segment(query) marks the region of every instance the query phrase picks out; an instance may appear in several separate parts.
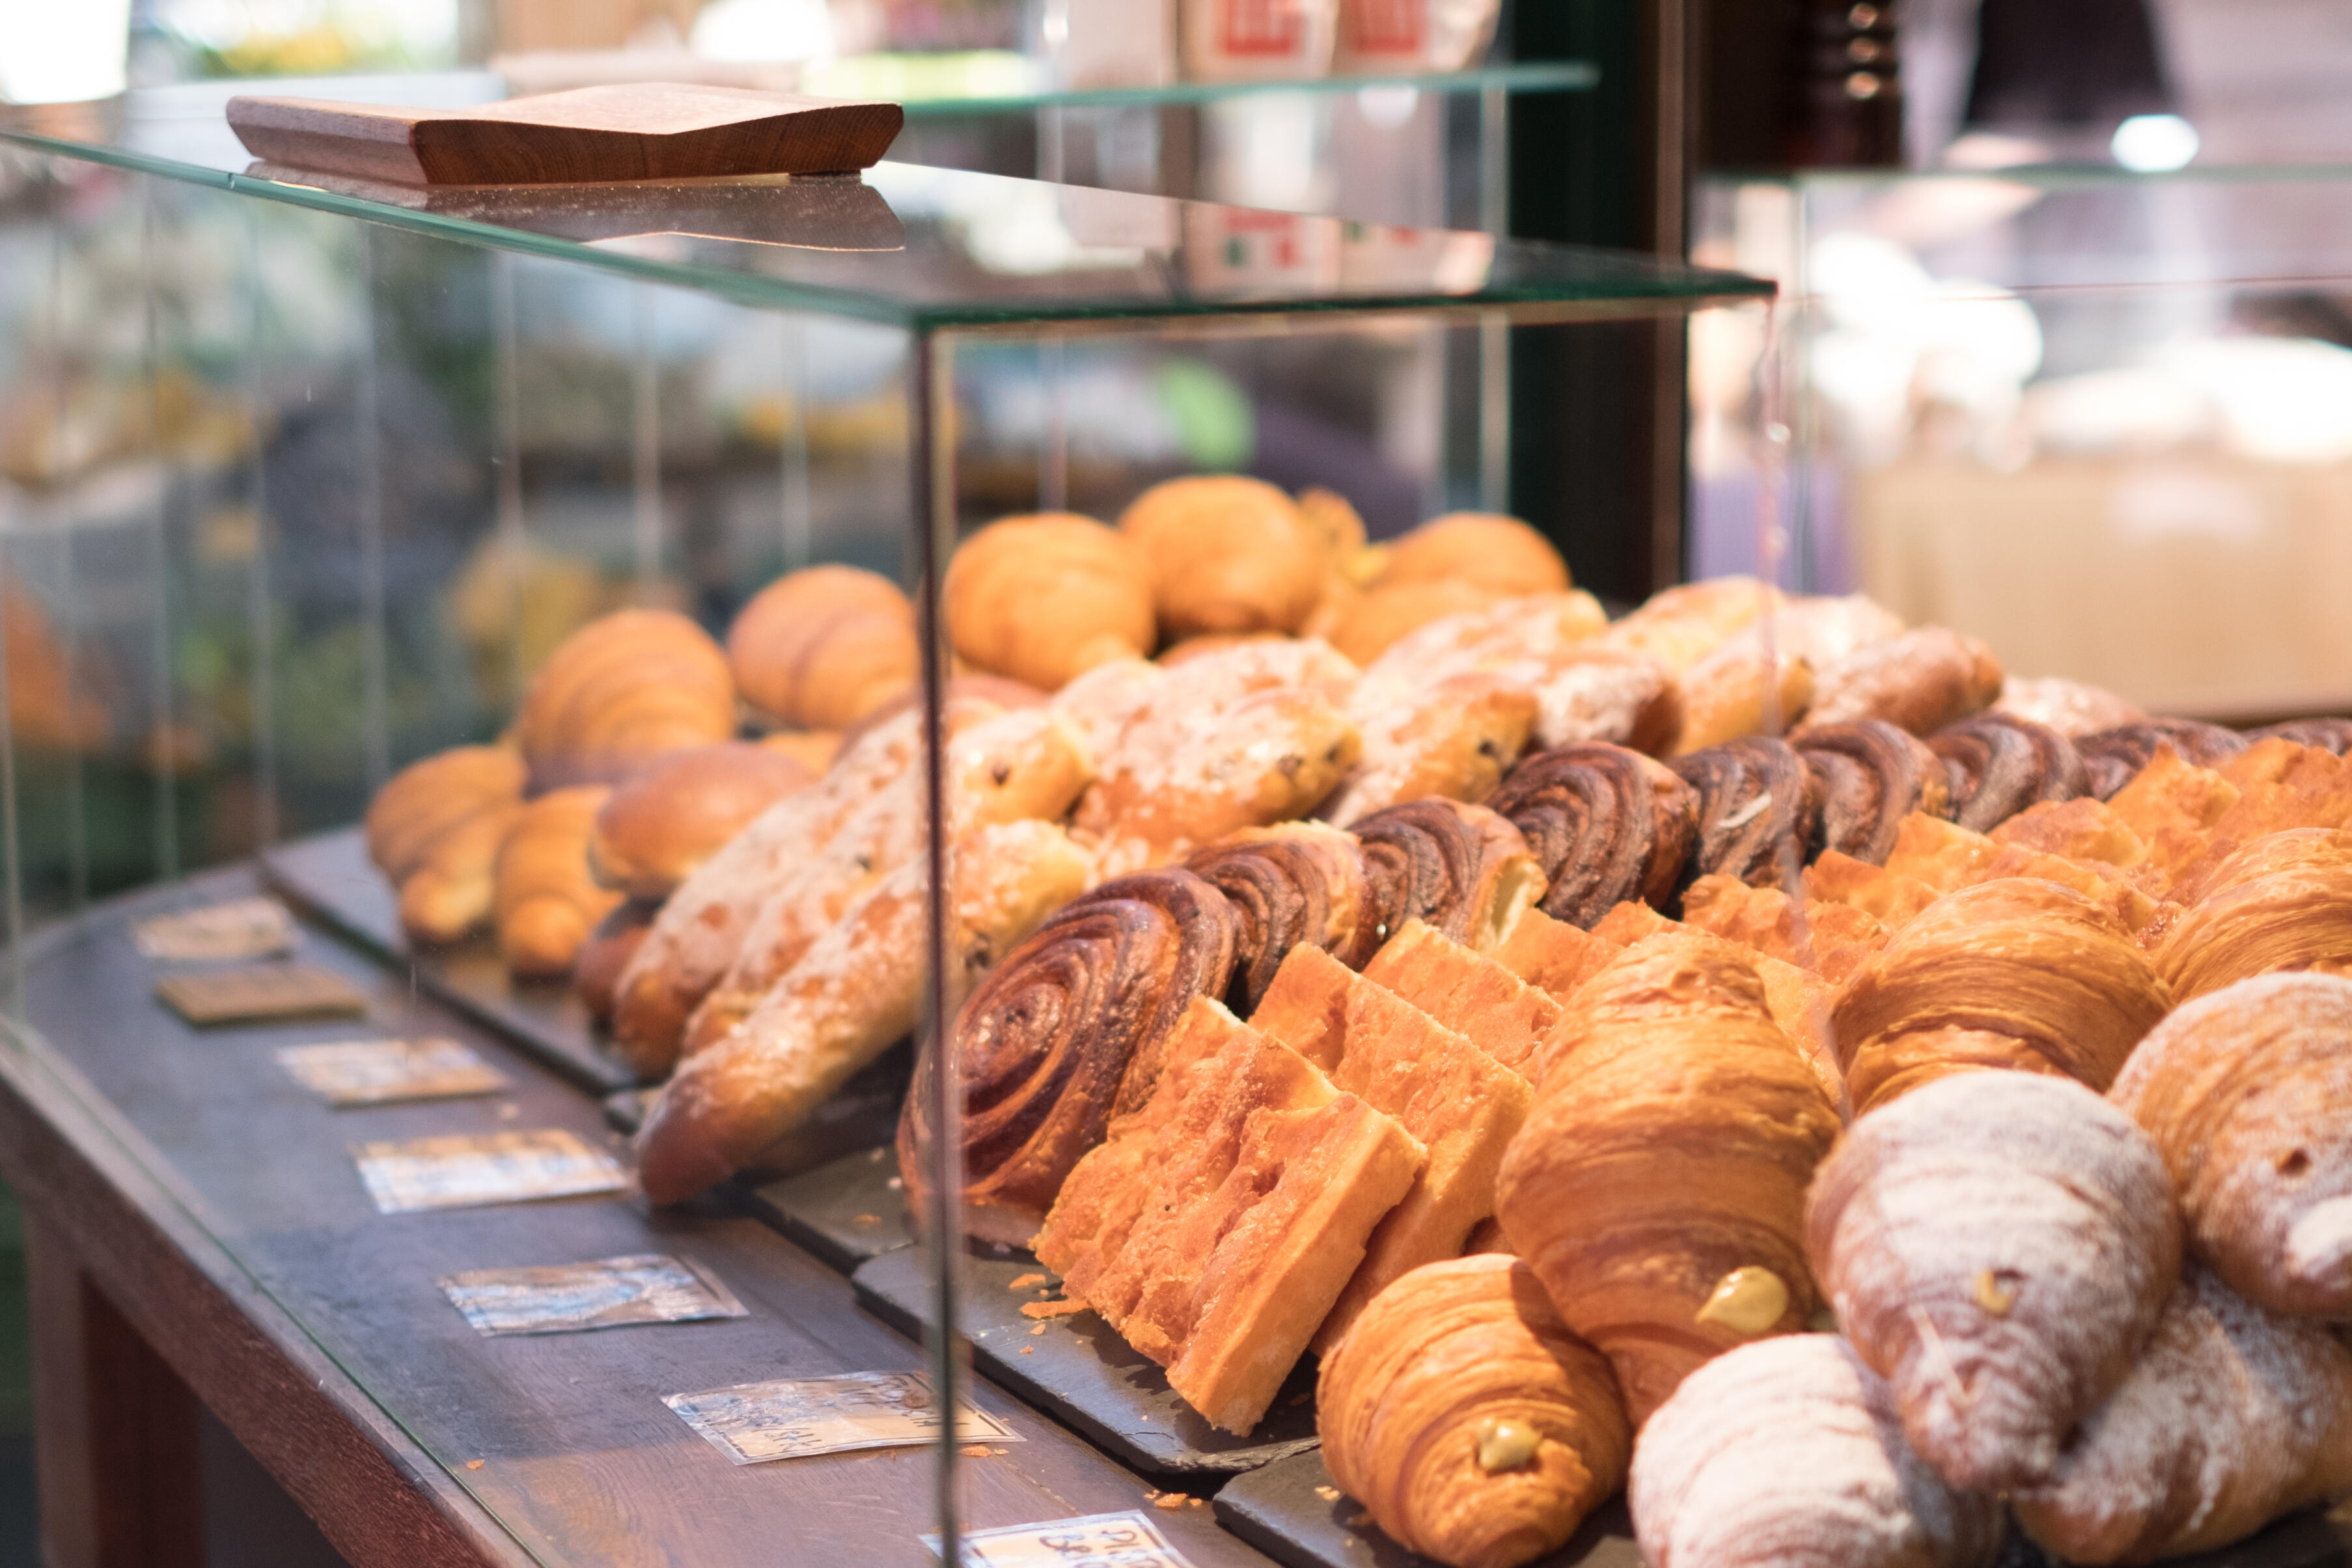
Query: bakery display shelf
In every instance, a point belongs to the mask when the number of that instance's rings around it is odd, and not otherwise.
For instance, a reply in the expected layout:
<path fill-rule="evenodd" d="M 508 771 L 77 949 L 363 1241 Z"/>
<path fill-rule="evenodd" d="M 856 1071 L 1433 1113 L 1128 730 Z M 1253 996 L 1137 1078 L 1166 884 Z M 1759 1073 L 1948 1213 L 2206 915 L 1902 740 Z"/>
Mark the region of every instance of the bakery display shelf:
<path fill-rule="evenodd" d="M 1433 1561 L 1407 1550 L 1380 1530 L 1359 1502 L 1338 1490 L 1318 1447 L 1240 1475 L 1216 1492 L 1212 1504 L 1220 1523 L 1287 1568 L 1440 1568 Z M 2252 1538 L 2221 1551 L 2167 1560 L 2177 1568 L 2340 1568 L 2352 1562 L 2352 1504 L 2331 1511 L 2307 1510 L 2277 1521 Z M 1566 1545 L 1531 1563 L 1528 1568 L 1644 1568 L 1622 1494 L 1589 1516 Z M 2012 1528 L 1999 1568 L 2063 1568 Z"/>
<path fill-rule="evenodd" d="M 1020 1310 L 1059 1294 L 1050 1277 L 1027 1253 L 967 1259 L 960 1303 L 962 1326 L 976 1364 L 991 1378 L 1090 1438 L 1121 1461 L 1147 1474 L 1173 1479 L 1202 1479 L 1250 1470 L 1307 1449 L 1315 1444 L 1315 1362 L 1304 1359 L 1276 1396 L 1269 1415 L 1255 1432 L 1239 1437 L 1215 1429 L 1170 1387 L 1162 1368 L 1129 1345 L 1102 1318 L 1088 1310 L 1036 1319 Z M 921 1249 L 907 1249 L 880 1255 L 858 1268 L 852 1279 L 860 1303 L 901 1332 L 919 1340 L 932 1318 L 935 1284 L 930 1261 Z"/>
<path fill-rule="evenodd" d="M 594 1101 L 509 1038 L 423 990 L 325 923 L 307 924 L 300 958 L 352 982 L 367 998 L 365 1019 L 193 1029 L 152 996 L 162 972 L 133 946 L 132 919 L 265 891 L 249 863 L 104 904 L 25 945 L 24 983 L 0 1037 L 0 1168 L 24 1150 L 26 1120 L 68 1105 L 129 1160 L 393 1423 L 536 1563 L 690 1562 L 714 1568 L 772 1563 L 779 1540 L 807 1559 L 920 1567 L 929 1556 L 935 1457 L 929 1448 L 884 1449 L 737 1467 L 662 1405 L 665 1396 L 772 1378 L 920 1370 L 921 1348 L 859 1310 L 848 1281 L 723 1201 L 652 1210 L 635 1193 L 397 1215 L 378 1214 L 352 1164 L 354 1142 L 560 1129 L 625 1157 Z M 481 1337 L 450 1304 L 436 1281 L 467 1270 L 562 1264 L 648 1253 L 688 1258 L 722 1281 L 749 1309 L 744 1318 L 549 1335 Z M 1133 1510 L 1153 1484 L 984 1380 L 970 1395 L 1020 1438 L 969 1467 L 967 1529 Z M 447 1036 L 475 1050 L 507 1082 L 496 1095 L 331 1110 L 277 1063 L 278 1048 L 367 1036 Z M 1193 1568 L 1244 1568 L 1265 1562 L 1199 1507 L 1154 1517 Z"/>
<path fill-rule="evenodd" d="M 895 1151 L 887 1145 L 841 1156 L 817 1167 L 770 1180 L 748 1174 L 732 1186 L 743 1207 L 811 1254 L 847 1275 L 878 1256 L 912 1248 L 913 1239 L 908 1229 Z"/>
<path fill-rule="evenodd" d="M 413 950 L 400 928 L 394 890 L 367 858 L 363 832 L 356 827 L 282 844 L 263 852 L 260 864 L 268 886 L 301 912 L 353 941 L 383 961 L 410 975 L 419 988 L 501 1034 L 583 1090 L 604 1096 L 635 1086 L 637 1075 L 603 1044 L 598 1029 L 568 981 L 531 982 L 514 978 L 486 937 L 447 949 Z"/>
<path fill-rule="evenodd" d="M 1234 1479 L 1216 1494 L 1212 1504 L 1220 1523 L 1288 1568 L 1440 1568 L 1432 1561 L 1401 1546 L 1375 1526 L 1360 1502 L 1338 1491 L 1318 1448 L 1289 1456 Z M 1593 1511 L 1564 1547 L 1536 1560 L 1528 1568 L 1644 1568 L 1622 1496 Z"/>

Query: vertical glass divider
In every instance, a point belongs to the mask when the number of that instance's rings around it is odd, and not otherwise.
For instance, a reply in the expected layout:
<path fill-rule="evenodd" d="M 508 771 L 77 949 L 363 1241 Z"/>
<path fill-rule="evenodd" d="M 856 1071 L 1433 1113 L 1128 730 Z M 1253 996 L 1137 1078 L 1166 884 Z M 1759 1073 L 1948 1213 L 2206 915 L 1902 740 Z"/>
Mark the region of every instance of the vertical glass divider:
<path fill-rule="evenodd" d="M 951 869 L 947 793 L 945 692 L 950 665 L 941 584 L 955 537 L 954 343 L 950 335 L 917 329 L 909 362 L 910 437 L 917 563 L 927 873 L 924 1038 L 918 1044 L 930 1055 L 932 1071 L 917 1078 L 930 1093 L 929 1200 L 924 1221 L 933 1258 L 933 1314 L 929 1349 L 935 1409 L 941 1413 L 934 1472 L 934 1514 L 941 1560 L 952 1568 L 961 1565 L 959 1420 L 961 1366 L 959 1324 L 962 1248 L 961 1084 L 950 1041 L 956 999 L 948 929 Z"/>
<path fill-rule="evenodd" d="M 1479 321 L 1479 486 L 1481 508 L 1502 513 L 1509 507 L 1510 410 L 1510 329 L 1507 316 L 1499 311 L 1484 313 Z M 1508 98 L 1500 86 L 1488 86 L 1481 90 L 1479 120 L 1479 218 L 1481 229 L 1499 241 L 1508 236 Z"/>
<path fill-rule="evenodd" d="M 271 593 L 269 505 L 263 440 L 268 419 L 263 390 L 259 385 L 265 313 L 260 236 L 254 204 L 245 204 L 247 329 L 244 371 L 247 413 L 251 443 L 250 503 L 254 517 L 254 550 L 247 576 L 247 621 L 252 649 L 251 743 L 254 750 L 256 842 L 264 849 L 277 842 L 279 825 L 278 776 L 275 745 L 274 626 Z"/>
<path fill-rule="evenodd" d="M 633 418 L 634 546 L 640 602 L 651 602 L 658 586 L 662 535 L 658 391 L 656 352 L 656 297 L 649 285 L 632 284 L 635 327 L 635 350 L 632 382 Z"/>
<path fill-rule="evenodd" d="M 162 399 L 163 358 L 155 204 L 155 177 L 141 177 L 140 285 L 142 301 L 142 350 L 146 447 L 155 468 L 157 486 L 152 524 L 154 596 L 152 648 L 154 662 L 150 761 L 154 772 L 153 807 L 157 878 L 164 883 L 176 880 L 181 873 L 175 803 L 176 740 L 173 732 L 171 580 L 168 515 L 171 503 L 170 464 L 164 448 Z"/>
<path fill-rule="evenodd" d="M 366 791 L 371 799 L 390 774 L 386 629 L 387 613 L 383 538 L 383 468 L 380 421 L 380 355 L 374 225 L 357 225 L 357 273 L 362 298 L 358 342 L 357 382 L 353 402 L 359 472 L 358 511 L 362 622 L 362 763 Z"/>

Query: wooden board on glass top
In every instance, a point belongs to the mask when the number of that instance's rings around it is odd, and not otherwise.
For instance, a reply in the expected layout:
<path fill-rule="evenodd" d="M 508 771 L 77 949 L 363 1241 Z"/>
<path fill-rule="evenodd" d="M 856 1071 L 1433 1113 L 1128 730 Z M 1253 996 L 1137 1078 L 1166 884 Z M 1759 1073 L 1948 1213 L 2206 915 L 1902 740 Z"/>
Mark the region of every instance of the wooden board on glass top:
<path fill-rule="evenodd" d="M 654 83 L 592 87 L 461 109 L 412 109 L 269 96 L 234 97 L 227 105 L 227 122 L 257 158 L 300 169 L 410 184 L 457 185 L 569 183 L 772 174 L 847 173 L 877 162 L 903 125 L 903 110 L 894 103 L 838 100 L 715 86 Z"/>

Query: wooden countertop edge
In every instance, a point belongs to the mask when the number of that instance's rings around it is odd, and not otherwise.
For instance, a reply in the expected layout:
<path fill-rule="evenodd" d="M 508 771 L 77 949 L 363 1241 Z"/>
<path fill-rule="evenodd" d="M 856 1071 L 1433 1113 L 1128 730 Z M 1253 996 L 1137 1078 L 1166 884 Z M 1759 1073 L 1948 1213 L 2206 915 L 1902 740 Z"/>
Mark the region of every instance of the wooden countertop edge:
<path fill-rule="evenodd" d="M 90 1109 L 102 1102 L 62 1089 L 79 1075 L 11 1019 L 12 1040 L 0 1043 L 0 1174 L 34 1218 L 70 1245 L 77 1265 L 313 1520 L 354 1568 L 399 1568 L 420 1564 L 532 1564 L 536 1559 L 342 1371 L 129 1153 L 138 1135 Z M 37 1071 L 17 1058 L 19 1051 L 38 1059 Z"/>

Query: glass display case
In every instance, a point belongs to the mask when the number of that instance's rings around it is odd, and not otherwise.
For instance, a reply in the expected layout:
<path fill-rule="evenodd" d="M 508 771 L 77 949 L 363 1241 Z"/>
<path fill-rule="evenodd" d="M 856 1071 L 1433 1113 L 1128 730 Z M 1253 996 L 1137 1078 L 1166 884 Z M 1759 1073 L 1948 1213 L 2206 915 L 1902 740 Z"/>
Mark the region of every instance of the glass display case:
<path fill-rule="evenodd" d="M 1276 1431 L 1217 1432 L 1116 1335 L 1078 1332 L 1002 1228 L 965 1215 L 961 1059 L 922 1073 L 898 1038 L 955 1016 L 966 981 L 1094 876 L 1055 826 L 1086 780 L 1087 740 L 972 653 L 979 621 L 1024 647 L 1153 584 L 1105 540 L 1143 535 L 1133 504 L 1175 478 L 1231 474 L 1318 564 L 1274 623 L 1295 631 L 1340 558 L 1378 568 L 1381 539 L 1476 495 L 1507 449 L 1507 404 L 1457 391 L 1465 344 L 1717 308 L 1754 315 L 1769 284 L 1629 256 L 888 162 L 858 176 L 494 190 L 389 187 L 252 163 L 207 115 L 133 98 L 116 124 L 0 132 L 0 671 L 11 1092 L 73 1110 L 418 1453 L 528 1561 L 770 1561 L 781 1538 L 859 1560 L 919 1562 L 958 1532 L 1122 1514 L 1198 1566 L 1259 1560 L 1203 1503 L 1231 1475 L 1312 1439 L 1312 1409 L 1286 1387 Z M 654 1058 L 596 1030 L 567 977 L 581 932 L 526 963 L 524 822 L 561 851 L 548 902 L 621 935 L 620 892 L 584 894 L 583 810 L 654 754 L 688 743 L 755 753 L 842 814 L 774 844 L 769 876 L 835 874 L 822 930 L 776 961 L 823 988 L 824 1061 L 799 1088 L 753 1088 L 724 1163 L 749 1173 L 688 1204 L 726 1170 L 614 1167 L 609 1149 L 648 1113 L 632 1085 Z M 680 1329 L 548 1341 L 482 1336 L 460 1275 L 660 1252 L 742 1315 Z M 498 1086 L 359 1093 L 299 1051 L 363 1036 L 455 1042 Z M 444 946 L 397 840 L 407 810 L 460 810 L 498 848 L 426 868 L 477 903 Z M 1294 795 L 1339 751 L 1286 709 L 1281 755 L 1228 758 L 1171 725 L 1166 768 L 1222 790 L 1244 761 Z M 1001 518 L 1037 514 L 1043 541 L 999 551 L 1005 588 L 960 601 L 949 560 Z M 1197 634 L 1250 691 L 1251 618 L 1149 616 L 1130 653 Z M 1261 541 L 1218 507 L 1160 519 L 1161 549 L 1250 559 Z M 151 924 L 265 891 L 294 909 L 298 933 L 243 925 Z M 220 961 L 281 955 L 291 939 L 301 995 L 224 995 Z M 969 861 L 1006 871 L 996 905 L 929 895 Z M 610 1193 L 622 1197 L 475 1208 L 478 1197 Z"/>
<path fill-rule="evenodd" d="M 2189 167 L 2169 174 L 2064 167 L 1710 179 L 1698 193 L 1695 254 L 1780 280 L 1784 300 L 1774 331 L 1704 323 L 1693 340 L 1695 570 L 1702 575 L 1759 559 L 1751 506 L 1760 485 L 1779 496 L 1789 580 L 1825 591 L 1864 590 L 1908 617 L 1940 619 L 1983 635 L 2016 674 L 2071 676 L 2116 689 L 2151 709 L 2242 722 L 2342 709 L 2352 694 L 2352 646 L 2336 603 L 2352 534 L 2342 507 L 2347 445 L 2345 397 L 2347 184 L 2339 166 Z"/>

